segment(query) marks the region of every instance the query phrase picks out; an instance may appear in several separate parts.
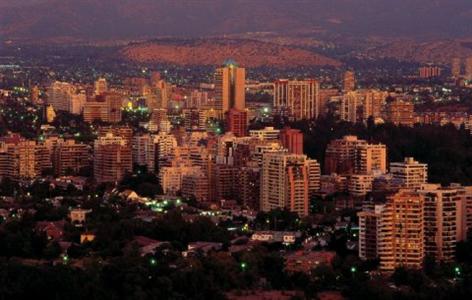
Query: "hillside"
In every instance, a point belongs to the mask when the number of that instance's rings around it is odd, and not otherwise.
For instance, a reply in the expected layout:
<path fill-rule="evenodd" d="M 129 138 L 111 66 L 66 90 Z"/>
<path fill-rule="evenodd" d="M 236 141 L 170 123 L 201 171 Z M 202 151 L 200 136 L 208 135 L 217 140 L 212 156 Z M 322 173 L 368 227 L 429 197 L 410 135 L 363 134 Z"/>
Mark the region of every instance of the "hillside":
<path fill-rule="evenodd" d="M 158 41 L 132 45 L 124 48 L 121 52 L 124 57 L 134 61 L 150 63 L 163 62 L 184 65 L 217 65 L 229 58 L 236 60 L 243 66 L 250 67 L 270 66 L 275 67 L 320 66 L 324 65 L 335 66 L 342 65 L 339 61 L 305 50 L 281 45 L 250 40 L 224 39 L 199 39 L 197 40 L 188 40 Z"/>

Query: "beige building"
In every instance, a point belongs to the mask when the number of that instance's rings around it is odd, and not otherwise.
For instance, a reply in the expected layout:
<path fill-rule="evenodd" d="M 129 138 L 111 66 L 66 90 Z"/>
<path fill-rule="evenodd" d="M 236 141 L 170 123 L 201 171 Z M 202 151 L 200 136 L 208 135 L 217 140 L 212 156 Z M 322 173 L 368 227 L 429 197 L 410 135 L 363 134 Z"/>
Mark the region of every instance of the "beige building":
<path fill-rule="evenodd" d="M 394 162 L 390 164 L 390 173 L 392 174 L 393 178 L 401 182 L 405 188 L 419 188 L 423 184 L 427 182 L 428 176 L 428 168 L 427 164 L 420 163 L 416 161 L 411 157 L 406 157 L 403 162 Z"/>
<path fill-rule="evenodd" d="M 56 176 L 61 176 L 74 174 L 78 174 L 82 169 L 90 166 L 91 159 L 89 146 L 81 143 L 77 143 L 73 140 L 61 140 L 54 146 L 53 151 L 52 160 L 53 162 L 54 172 Z"/>
<path fill-rule="evenodd" d="M 262 211 L 269 211 L 278 208 L 285 208 L 297 213 L 301 216 L 306 216 L 309 212 L 309 189 L 310 173 L 317 174 L 316 168 L 318 168 L 317 164 L 312 162 L 304 155 L 289 154 L 285 152 L 271 152 L 263 154 L 263 158 L 261 178 L 261 192 L 260 207 Z"/>
<path fill-rule="evenodd" d="M 320 89 L 319 82 L 313 79 L 301 80 L 289 80 L 284 79 L 274 82 L 274 109 L 283 115 L 287 115 L 295 120 L 310 119 L 317 118 L 320 113 Z"/>
<path fill-rule="evenodd" d="M 122 137 L 113 135 L 113 133 L 107 133 L 106 135 L 98 138 L 94 143 L 94 175 L 95 179 L 98 183 L 111 182 L 116 182 L 122 179 L 125 174 L 132 171 L 132 153 L 130 144 Z"/>
<path fill-rule="evenodd" d="M 215 76 L 215 87 L 216 109 L 220 112 L 222 118 L 232 107 L 242 111 L 245 110 L 245 68 L 239 68 L 234 62 L 230 62 L 221 67 L 216 69 Z"/>
<path fill-rule="evenodd" d="M 421 194 L 408 190 L 400 190 L 399 192 L 389 197 L 388 198 L 384 208 L 380 211 L 380 221 L 378 231 L 378 253 L 380 260 L 380 271 L 393 272 L 397 267 L 416 268 L 421 268 L 425 254 L 425 240 L 426 234 L 423 226 L 426 216 L 424 212 L 424 198 Z"/>

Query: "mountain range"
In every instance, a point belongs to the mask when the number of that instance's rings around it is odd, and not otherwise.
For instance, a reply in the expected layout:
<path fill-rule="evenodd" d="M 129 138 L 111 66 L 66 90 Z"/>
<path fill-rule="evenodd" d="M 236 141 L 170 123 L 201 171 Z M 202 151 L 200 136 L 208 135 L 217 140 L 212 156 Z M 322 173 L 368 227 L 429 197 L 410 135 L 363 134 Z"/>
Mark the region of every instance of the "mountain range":
<path fill-rule="evenodd" d="M 36 39 L 71 38 L 92 40 L 135 39 L 143 39 L 166 36 L 191 37 L 211 36 L 252 32 L 272 32 L 280 34 L 296 34 L 300 35 L 325 34 L 360 36 L 408 37 L 422 39 L 472 37 L 472 0 L 466 0 L 0 0 L 0 36 L 4 39 Z"/>

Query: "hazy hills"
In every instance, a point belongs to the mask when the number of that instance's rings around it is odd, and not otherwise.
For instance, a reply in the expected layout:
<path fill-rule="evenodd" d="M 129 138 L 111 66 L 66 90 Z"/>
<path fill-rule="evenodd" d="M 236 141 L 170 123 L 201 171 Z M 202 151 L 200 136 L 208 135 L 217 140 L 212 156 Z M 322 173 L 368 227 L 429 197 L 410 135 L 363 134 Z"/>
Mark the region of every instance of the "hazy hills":
<path fill-rule="evenodd" d="M 309 33 L 318 32 L 364 36 L 370 35 L 404 37 L 439 37 L 443 38 L 472 36 L 472 1 L 468 0 L 283 0 L 200 0 L 196 1 L 172 0 L 0 0 L 0 35 L 4 38 L 46 38 L 69 37 L 88 39 L 148 38 L 159 36 L 197 36 L 266 31 L 281 33 Z"/>
<path fill-rule="evenodd" d="M 338 66 L 342 64 L 339 61 L 305 50 L 282 45 L 251 40 L 231 39 L 198 39 L 193 40 L 154 41 L 152 42 L 135 44 L 124 48 L 121 52 L 124 57 L 134 61 L 151 63 L 162 62 L 184 65 L 218 65 L 228 58 L 234 59 L 239 63 L 247 67 L 271 66 L 274 67 L 290 67 L 322 65 Z"/>

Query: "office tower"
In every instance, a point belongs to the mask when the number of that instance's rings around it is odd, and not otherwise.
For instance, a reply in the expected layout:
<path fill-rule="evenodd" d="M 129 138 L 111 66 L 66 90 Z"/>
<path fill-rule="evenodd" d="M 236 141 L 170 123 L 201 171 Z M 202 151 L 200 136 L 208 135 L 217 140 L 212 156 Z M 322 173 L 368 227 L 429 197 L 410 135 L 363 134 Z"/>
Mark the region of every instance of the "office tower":
<path fill-rule="evenodd" d="M 247 111 L 241 111 L 234 108 L 231 108 L 227 114 L 227 122 L 226 129 L 228 132 L 232 132 L 236 137 L 240 137 L 247 136 Z"/>
<path fill-rule="evenodd" d="M 358 174 L 371 174 L 386 173 L 387 169 L 387 153 L 386 146 L 382 144 L 361 144 L 356 146 L 355 173 Z"/>
<path fill-rule="evenodd" d="M 461 59 L 456 57 L 457 58 L 453 58 L 451 64 L 451 75 L 456 78 L 460 77 L 462 72 L 461 68 L 462 69 L 461 63 Z"/>
<path fill-rule="evenodd" d="M 289 153 L 296 154 L 303 154 L 303 134 L 300 130 L 296 129 L 292 129 L 287 127 L 287 128 L 282 129 L 280 132 L 280 140 L 283 147 L 287 149 Z"/>
<path fill-rule="evenodd" d="M 320 112 L 320 97 L 319 93 L 320 89 L 318 81 L 313 79 L 301 80 L 290 80 L 283 79 L 275 81 L 274 85 L 274 94 L 273 98 L 274 100 L 273 104 L 276 111 L 283 115 L 287 114 L 295 120 L 310 119 L 317 118 Z"/>
<path fill-rule="evenodd" d="M 356 89 L 355 74 L 353 71 L 349 70 L 344 73 L 343 84 L 343 90 L 346 92 L 350 91 L 354 91 Z"/>
<path fill-rule="evenodd" d="M 94 82 L 94 93 L 97 97 L 98 96 L 102 95 L 108 92 L 108 84 L 106 79 L 104 78 L 100 78 Z"/>
<path fill-rule="evenodd" d="M 74 85 L 64 82 L 54 81 L 50 86 L 47 92 L 48 100 L 48 104 L 53 106 L 56 111 L 70 111 L 71 102 L 72 96 L 76 93 L 76 89 Z"/>
<path fill-rule="evenodd" d="M 392 177 L 402 183 L 405 188 L 414 188 L 412 189 L 420 188 L 421 185 L 427 182 L 428 174 L 428 165 L 415 161 L 413 157 L 406 157 L 403 162 L 394 162 L 390 164 L 390 173 L 394 176 Z"/>
<path fill-rule="evenodd" d="M 423 226 L 426 222 L 427 216 L 424 210 L 424 197 L 418 193 L 408 190 L 400 190 L 399 192 L 388 197 L 385 205 L 380 214 L 380 222 L 378 230 L 378 253 L 380 261 L 380 271 L 393 272 L 397 267 L 416 268 L 421 268 L 425 255 L 425 239 L 427 235 Z"/>
<path fill-rule="evenodd" d="M 386 105 L 386 120 L 396 125 L 401 125 L 413 127 L 414 123 L 414 104 L 410 102 L 397 99 Z"/>
<path fill-rule="evenodd" d="M 472 57 L 468 57 L 465 61 L 465 76 L 467 80 L 472 80 Z"/>
<path fill-rule="evenodd" d="M 91 159 L 89 146 L 81 143 L 77 143 L 73 140 L 67 140 L 65 141 L 61 140 L 53 147 L 53 151 L 52 160 L 53 164 L 54 172 L 56 176 L 61 176 L 79 174 L 83 170 L 91 165 L 89 160 Z"/>
<path fill-rule="evenodd" d="M 252 137 L 257 138 L 261 140 L 268 141 L 274 141 L 279 139 L 280 131 L 281 130 L 276 129 L 273 127 L 265 127 L 264 129 L 256 130 L 250 130 L 249 132 L 249 136 Z"/>
<path fill-rule="evenodd" d="M 149 134 L 138 134 L 133 137 L 132 144 L 132 150 L 133 164 L 135 165 L 142 166 L 146 167 L 149 173 L 154 173 L 155 169 L 155 149 L 154 138 Z"/>
<path fill-rule="evenodd" d="M 275 153 L 264 153 L 263 158 L 261 180 L 261 192 L 260 207 L 262 211 L 269 211 L 277 208 L 281 209 L 285 208 L 302 216 L 308 216 L 309 201 L 308 197 L 309 191 L 309 184 L 308 186 L 309 177 L 306 156 L 290 154 L 282 152 Z"/>
<path fill-rule="evenodd" d="M 320 165 L 318 161 L 313 159 L 307 159 L 306 162 L 308 173 L 308 195 L 310 199 L 317 193 L 319 192 L 320 188 L 320 184 L 321 170 Z"/>
<path fill-rule="evenodd" d="M 231 108 L 235 108 L 241 111 L 245 110 L 245 68 L 239 68 L 235 62 L 227 61 L 224 66 L 216 69 L 215 76 L 215 91 L 216 109 L 220 112 L 221 116 L 228 112 Z"/>
<path fill-rule="evenodd" d="M 94 143 L 94 174 L 95 180 L 99 183 L 103 183 L 108 182 L 113 183 L 121 180 L 126 173 L 132 171 L 132 153 L 130 145 L 123 137 L 113 135 L 113 133 L 107 133 L 106 135 L 98 138 Z"/>
<path fill-rule="evenodd" d="M 424 197 L 424 213 L 425 247 L 425 255 L 435 258 L 437 261 L 450 262 L 455 259 L 456 244 L 458 237 L 463 234 L 459 231 L 462 227 L 457 216 L 463 213 L 461 210 L 462 206 L 461 202 L 462 198 L 456 189 L 452 188 L 444 188 L 439 185 L 433 184 L 424 184 L 419 191 Z"/>

